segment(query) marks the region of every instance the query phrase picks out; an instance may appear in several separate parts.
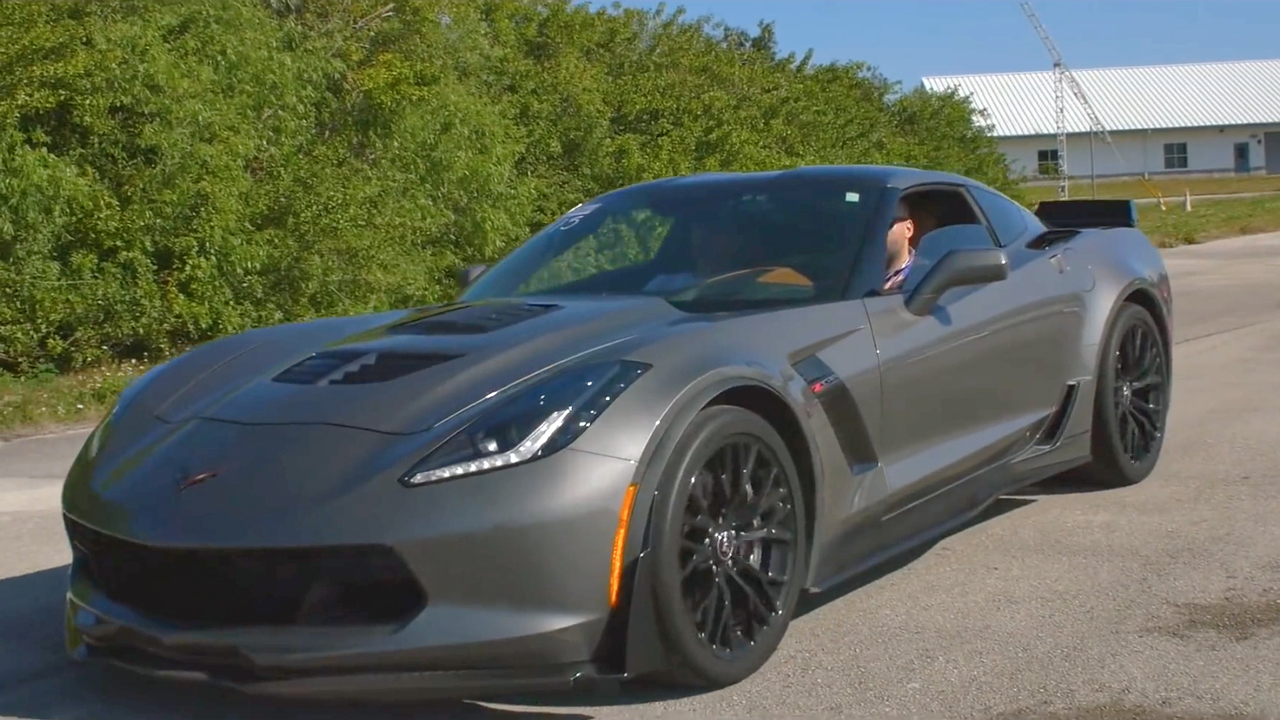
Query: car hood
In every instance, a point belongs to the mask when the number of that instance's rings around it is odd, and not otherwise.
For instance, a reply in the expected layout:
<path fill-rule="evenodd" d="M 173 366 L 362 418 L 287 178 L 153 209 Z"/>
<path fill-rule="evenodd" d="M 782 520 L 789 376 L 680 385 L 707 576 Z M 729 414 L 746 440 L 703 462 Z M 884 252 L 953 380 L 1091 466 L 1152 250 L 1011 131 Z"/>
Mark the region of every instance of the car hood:
<path fill-rule="evenodd" d="M 488 396 L 564 360 L 680 323 L 691 317 L 658 298 L 630 297 L 569 300 L 507 300 L 456 304 L 348 318 L 338 318 L 261 329 L 222 341 L 223 352 L 204 351 L 204 358 L 188 360 L 184 371 L 181 358 L 170 371 L 179 375 L 156 381 L 170 390 L 149 404 L 158 418 L 170 423 L 200 418 L 247 424 L 330 424 L 393 434 L 422 432 Z"/>

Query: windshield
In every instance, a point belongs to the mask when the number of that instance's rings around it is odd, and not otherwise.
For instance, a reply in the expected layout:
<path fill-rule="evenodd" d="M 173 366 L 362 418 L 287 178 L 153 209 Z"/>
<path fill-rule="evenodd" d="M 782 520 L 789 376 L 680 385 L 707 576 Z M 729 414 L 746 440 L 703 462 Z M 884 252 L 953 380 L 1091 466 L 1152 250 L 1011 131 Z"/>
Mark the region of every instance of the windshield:
<path fill-rule="evenodd" d="M 462 294 L 462 300 L 559 295 L 651 295 L 661 297 L 684 310 L 698 312 L 835 301 L 841 298 L 855 257 L 866 238 L 867 226 L 882 191 L 881 186 L 831 179 L 749 179 L 733 178 L 627 188 L 579 205 L 536 234 L 482 276 Z"/>

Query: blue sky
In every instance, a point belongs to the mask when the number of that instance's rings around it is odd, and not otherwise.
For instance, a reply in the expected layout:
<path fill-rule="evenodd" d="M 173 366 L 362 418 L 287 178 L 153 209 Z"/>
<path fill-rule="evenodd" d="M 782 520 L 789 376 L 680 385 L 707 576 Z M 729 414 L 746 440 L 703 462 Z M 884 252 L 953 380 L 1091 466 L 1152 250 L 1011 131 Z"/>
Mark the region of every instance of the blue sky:
<path fill-rule="evenodd" d="M 689 0 L 665 3 L 669 11 L 682 4 L 692 16 L 712 14 L 736 26 L 754 29 L 759 19 L 773 20 L 783 52 L 815 50 L 815 61 L 862 60 L 878 67 L 883 74 L 910 87 L 928 75 L 1048 70 L 1051 66 L 1049 56 L 1015 0 Z M 1032 5 L 1071 68 L 1080 68 L 1270 58 L 1280 57 L 1280 0 L 1033 0 Z M 623 5 L 653 8 L 659 3 L 642 0 L 624 0 Z"/>

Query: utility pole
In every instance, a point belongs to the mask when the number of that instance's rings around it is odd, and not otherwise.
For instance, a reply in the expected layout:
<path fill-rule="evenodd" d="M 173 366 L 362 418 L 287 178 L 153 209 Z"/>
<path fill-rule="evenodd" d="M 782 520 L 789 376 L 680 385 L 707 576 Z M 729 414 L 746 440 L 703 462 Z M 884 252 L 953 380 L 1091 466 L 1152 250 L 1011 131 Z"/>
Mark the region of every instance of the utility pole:
<path fill-rule="evenodd" d="M 1090 150 L 1090 169 L 1091 195 L 1093 198 L 1097 198 L 1096 179 L 1096 171 L 1094 159 L 1094 139 L 1095 133 L 1091 132 L 1089 138 L 1090 142 L 1089 146 Z"/>

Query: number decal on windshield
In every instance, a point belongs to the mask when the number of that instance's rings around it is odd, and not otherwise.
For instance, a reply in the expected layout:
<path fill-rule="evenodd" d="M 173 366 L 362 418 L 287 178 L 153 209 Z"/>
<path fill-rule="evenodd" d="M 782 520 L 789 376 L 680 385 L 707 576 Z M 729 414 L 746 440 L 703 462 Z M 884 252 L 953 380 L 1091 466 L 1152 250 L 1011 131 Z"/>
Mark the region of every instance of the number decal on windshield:
<path fill-rule="evenodd" d="M 594 204 L 580 205 L 576 206 L 562 216 L 564 222 L 557 228 L 560 230 L 566 230 L 574 226 L 580 222 L 582 218 L 599 207 L 599 203 Z"/>

